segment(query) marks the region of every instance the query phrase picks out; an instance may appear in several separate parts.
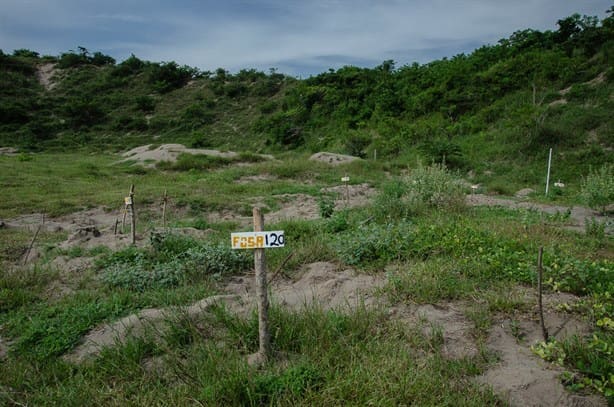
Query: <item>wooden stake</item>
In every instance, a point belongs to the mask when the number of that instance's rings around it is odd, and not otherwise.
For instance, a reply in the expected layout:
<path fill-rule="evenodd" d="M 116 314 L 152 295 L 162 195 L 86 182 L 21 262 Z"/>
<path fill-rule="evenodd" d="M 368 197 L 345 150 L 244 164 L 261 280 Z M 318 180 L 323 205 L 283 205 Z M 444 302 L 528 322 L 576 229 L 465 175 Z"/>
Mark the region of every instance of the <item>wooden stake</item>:
<path fill-rule="evenodd" d="M 167 195 L 167 191 L 166 189 L 164 190 L 163 201 L 162 216 L 163 224 L 163 228 L 166 228 L 166 208 L 168 199 Z"/>
<path fill-rule="evenodd" d="M 127 216 L 128 209 L 128 205 L 126 204 L 125 203 L 124 208 L 122 220 L 122 225 L 121 232 L 122 234 L 125 233 L 126 216 Z"/>
<path fill-rule="evenodd" d="M 131 218 L 131 230 L 132 244 L 134 245 L 136 242 L 136 215 L 134 203 L 134 184 L 132 184 L 130 190 L 130 199 L 131 197 L 129 208 L 130 206 Z"/>
<path fill-rule="evenodd" d="M 350 198 L 349 185 L 349 181 L 347 181 L 345 182 L 346 190 L 346 208 L 350 207 L 349 206 Z M 348 179 L 349 177 L 348 178 L 347 174 L 345 178 Z"/>
<path fill-rule="evenodd" d="M 543 309 L 542 298 L 543 264 L 542 266 L 543 258 L 543 247 L 540 247 L 538 254 L 538 304 L 540 320 L 541 327 L 544 341 L 548 341 L 549 336 L 546 327 L 545 328 Z"/>
<path fill-rule="evenodd" d="M 32 239 L 24 257 L 23 264 L 26 265 L 30 253 L 32 249 L 36 239 L 45 221 L 45 216 L 43 213 L 42 218 L 42 220 L 34 234 L 33 239 Z"/>
<path fill-rule="evenodd" d="M 259 351 L 250 357 L 250 364 L 260 365 L 264 363 L 269 359 L 271 350 L 270 341 L 270 335 L 268 323 L 268 312 L 269 304 L 267 294 L 265 248 L 254 249 L 254 257 L 257 299 L 258 303 L 259 321 Z M 259 232 L 264 230 L 264 220 L 259 207 L 253 207 L 253 214 L 254 231 Z"/>

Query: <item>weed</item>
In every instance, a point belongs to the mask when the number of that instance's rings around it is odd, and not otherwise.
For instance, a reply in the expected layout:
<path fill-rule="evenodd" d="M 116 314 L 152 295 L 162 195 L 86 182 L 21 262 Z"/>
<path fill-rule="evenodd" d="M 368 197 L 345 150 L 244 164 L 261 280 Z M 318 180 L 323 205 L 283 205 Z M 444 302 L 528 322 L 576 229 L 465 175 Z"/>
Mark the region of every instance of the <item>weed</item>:
<path fill-rule="evenodd" d="M 319 196 L 318 203 L 320 217 L 325 218 L 329 218 L 333 215 L 335 207 L 335 201 L 333 197 L 329 195 L 323 195 L 325 194 Z"/>
<path fill-rule="evenodd" d="M 602 214 L 605 214 L 607 205 L 611 204 L 614 200 L 614 164 L 606 163 L 597 170 L 589 172 L 591 173 L 583 179 L 582 186 L 581 197 L 588 206 L 594 209 L 600 210 Z"/>

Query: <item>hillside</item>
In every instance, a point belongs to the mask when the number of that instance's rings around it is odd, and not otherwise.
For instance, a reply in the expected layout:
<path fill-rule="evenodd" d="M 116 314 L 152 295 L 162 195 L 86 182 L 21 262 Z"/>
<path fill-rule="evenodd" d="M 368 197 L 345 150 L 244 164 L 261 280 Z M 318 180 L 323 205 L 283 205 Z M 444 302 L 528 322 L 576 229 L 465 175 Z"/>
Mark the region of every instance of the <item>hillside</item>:
<path fill-rule="evenodd" d="M 210 147 L 258 152 L 275 152 L 292 149 L 314 152 L 328 150 L 383 159 L 394 165 L 415 165 L 416 159 L 442 162 L 475 176 L 475 182 L 485 183 L 504 193 L 514 192 L 504 184 L 535 186 L 541 183 L 548 148 L 554 148 L 556 177 L 568 181 L 576 181 L 592 167 L 613 161 L 614 103 L 612 96 L 614 33 L 613 15 L 600 22 L 593 17 L 574 15 L 558 22 L 559 30 L 543 32 L 527 29 L 471 53 L 420 65 L 396 66 L 391 60 L 371 69 L 347 66 L 300 81 L 273 71 L 266 73 L 245 69 L 233 75 L 222 68 L 209 73 L 173 62 L 157 63 L 139 60 L 135 55 L 118 64 L 109 56 L 83 48 L 54 57 L 42 57 L 30 50 L 15 50 L 12 55 L 0 53 L 0 145 L 33 150 L 62 150 L 78 148 L 115 151 L 149 143 L 180 142 L 192 147 Z"/>

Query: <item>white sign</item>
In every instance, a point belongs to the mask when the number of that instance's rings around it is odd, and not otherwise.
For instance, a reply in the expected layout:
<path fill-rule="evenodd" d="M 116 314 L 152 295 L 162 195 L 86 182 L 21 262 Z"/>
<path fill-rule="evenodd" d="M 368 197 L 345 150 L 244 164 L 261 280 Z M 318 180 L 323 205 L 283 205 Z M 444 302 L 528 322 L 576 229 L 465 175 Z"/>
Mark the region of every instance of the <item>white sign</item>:
<path fill-rule="evenodd" d="M 264 231 L 262 232 L 241 232 L 231 233 L 231 241 L 232 249 L 245 249 L 268 248 L 273 248 L 284 247 L 285 242 L 284 231 Z"/>
<path fill-rule="evenodd" d="M 125 204 L 126 205 L 132 205 L 133 201 L 132 202 L 132 197 L 126 197 L 124 198 Z"/>
<path fill-rule="evenodd" d="M 350 179 L 349 176 L 344 176 L 346 177 L 342 177 L 341 180 L 343 182 L 349 182 Z"/>

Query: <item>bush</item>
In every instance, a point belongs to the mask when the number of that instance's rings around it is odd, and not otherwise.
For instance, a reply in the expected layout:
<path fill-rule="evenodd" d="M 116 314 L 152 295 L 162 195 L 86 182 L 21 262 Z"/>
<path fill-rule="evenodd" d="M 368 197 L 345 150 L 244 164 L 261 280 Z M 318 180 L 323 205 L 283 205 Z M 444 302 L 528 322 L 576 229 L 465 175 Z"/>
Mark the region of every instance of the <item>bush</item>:
<path fill-rule="evenodd" d="M 385 184 L 380 194 L 376 197 L 374 207 L 374 216 L 379 220 L 401 219 L 421 213 L 425 210 L 432 209 L 451 211 L 457 211 L 465 206 L 465 193 L 459 179 L 455 177 L 440 163 L 427 167 L 420 166 L 404 179 L 394 180 Z"/>
<path fill-rule="evenodd" d="M 591 208 L 598 210 L 605 214 L 607 206 L 614 202 L 614 165 L 606 163 L 597 171 L 592 171 L 583 181 L 581 191 L 581 197 L 586 204 Z"/>
<path fill-rule="evenodd" d="M 437 209 L 457 210 L 465 206 L 465 193 L 459 179 L 452 175 L 443 164 L 435 164 L 427 167 L 420 166 L 416 169 L 412 171 L 411 175 L 407 177 L 406 183 L 407 189 L 405 196 L 410 207 L 417 211 L 422 207 Z"/>

